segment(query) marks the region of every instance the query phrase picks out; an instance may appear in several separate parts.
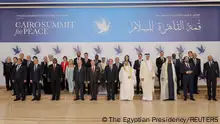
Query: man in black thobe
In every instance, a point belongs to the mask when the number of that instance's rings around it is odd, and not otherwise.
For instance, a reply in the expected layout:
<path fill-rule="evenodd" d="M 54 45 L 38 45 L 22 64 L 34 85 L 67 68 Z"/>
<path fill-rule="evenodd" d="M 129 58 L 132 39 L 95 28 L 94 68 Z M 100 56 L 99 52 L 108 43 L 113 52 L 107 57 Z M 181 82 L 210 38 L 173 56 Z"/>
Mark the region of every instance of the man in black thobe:
<path fill-rule="evenodd" d="M 60 66 L 57 62 L 57 60 L 55 57 L 53 60 L 53 64 L 49 65 L 48 72 L 48 76 L 50 83 L 51 81 L 52 91 L 52 99 L 50 100 L 59 100 L 60 98 L 60 82 L 61 84 L 63 74 L 61 64 Z"/>
<path fill-rule="evenodd" d="M 83 100 L 84 100 L 84 86 L 86 75 L 85 76 L 85 71 L 86 71 L 84 66 L 82 64 L 82 60 L 78 60 L 77 66 L 75 66 L 74 71 L 73 81 L 75 82 L 75 88 L 76 96 L 75 101 L 79 100 L 79 92 L 80 94 L 80 99 Z"/>
<path fill-rule="evenodd" d="M 217 101 L 216 96 L 216 92 L 217 78 L 219 78 L 219 69 L 218 62 L 214 61 L 213 60 L 212 56 L 210 54 L 208 57 L 208 63 L 207 61 L 204 65 L 204 75 L 206 79 L 207 83 L 208 95 L 208 100 L 214 99 L 212 100 Z"/>
<path fill-rule="evenodd" d="M 105 79 L 104 77 L 106 84 L 107 82 L 107 100 L 115 100 L 115 84 L 117 81 L 117 77 L 118 73 L 117 68 L 116 66 L 113 66 L 113 61 L 114 60 L 110 59 L 108 64 L 105 68 Z"/>
<path fill-rule="evenodd" d="M 17 101 L 20 100 L 25 101 L 25 95 L 26 97 L 25 93 L 24 84 L 25 83 L 27 82 L 26 78 L 27 80 L 27 73 L 26 75 L 27 71 L 26 66 L 22 65 L 22 59 L 19 58 L 17 64 L 16 69 L 13 71 L 15 71 L 14 73 L 13 80 L 15 83 L 16 95 L 16 99 L 13 101 Z"/>
<path fill-rule="evenodd" d="M 87 77 L 88 76 L 87 78 L 90 85 L 90 89 L 91 93 L 90 91 L 91 95 L 91 100 L 90 98 L 91 102 L 93 100 L 97 100 L 98 88 L 98 83 L 100 83 L 100 68 L 97 66 L 95 66 L 95 63 L 92 59 L 91 63 L 91 67 L 88 69 L 88 73 Z"/>

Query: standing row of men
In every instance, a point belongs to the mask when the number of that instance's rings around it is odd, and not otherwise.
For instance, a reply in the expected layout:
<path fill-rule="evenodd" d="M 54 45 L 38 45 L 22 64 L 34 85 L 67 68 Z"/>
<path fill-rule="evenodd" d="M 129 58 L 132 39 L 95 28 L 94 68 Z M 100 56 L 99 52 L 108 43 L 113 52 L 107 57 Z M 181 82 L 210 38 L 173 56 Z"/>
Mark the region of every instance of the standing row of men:
<path fill-rule="evenodd" d="M 53 56 L 48 56 L 49 60 L 48 62 L 46 57 L 44 57 L 44 61 L 39 64 L 37 57 L 33 57 L 33 62 L 31 61 L 31 57 L 27 55 L 27 59 L 24 59 L 24 55 L 22 52 L 18 60 L 15 56 L 13 59 L 14 63 L 12 64 L 7 58 L 7 62 L 4 65 L 4 75 L 6 79 L 6 86 L 7 90 L 11 89 L 9 85 L 10 79 L 13 85 L 15 86 L 11 85 L 17 95 L 15 101 L 20 100 L 20 99 L 25 100 L 25 94 L 31 94 L 32 90 L 34 96 L 33 100 L 40 100 L 40 82 L 44 83 L 44 90 L 46 94 L 52 94 L 52 100 L 59 100 L 60 96 L 60 89 L 68 89 L 68 83 L 65 77 L 65 72 L 68 65 L 67 57 L 64 56 L 61 65 L 57 63 L 57 60 L 53 58 Z M 198 92 L 198 77 L 202 74 L 201 69 L 201 61 L 197 58 L 196 53 L 188 52 L 188 57 L 182 58 L 182 54 L 179 54 L 179 59 L 176 59 L 176 55 L 172 53 L 172 57 L 165 58 L 162 50 L 159 55 L 161 56 L 156 59 L 156 64 L 157 68 L 154 73 L 153 64 L 150 60 L 149 62 L 150 55 L 146 53 L 145 67 L 143 63 L 142 54 L 138 54 L 138 60 L 135 61 L 133 67 L 136 71 L 136 94 L 144 93 L 143 99 L 151 100 L 153 98 L 145 98 L 150 93 L 143 92 L 144 87 L 148 89 L 144 91 L 154 92 L 149 90 L 149 87 L 154 87 L 155 74 L 158 77 L 160 86 L 164 79 L 164 74 L 166 74 L 171 82 L 176 82 L 175 85 L 170 85 L 168 80 L 169 87 L 173 88 L 177 84 L 177 95 L 182 88 L 184 91 L 184 100 L 188 99 L 187 98 L 187 90 L 189 87 L 190 95 L 190 99 L 194 101 L 193 94 Z M 85 59 L 81 57 L 81 53 L 79 51 L 77 54 L 77 58 L 75 58 L 73 64 L 75 65 L 74 70 L 73 82 L 75 83 L 76 100 L 84 100 L 85 87 L 87 83 L 88 92 L 92 95 L 92 101 L 97 99 L 98 89 L 96 84 L 99 83 L 103 85 L 107 84 L 107 100 L 115 100 L 115 93 L 118 93 L 118 88 L 120 83 L 119 78 L 119 73 L 121 68 L 125 62 L 128 62 L 131 66 L 131 62 L 129 60 L 129 56 L 125 56 L 123 64 L 119 62 L 119 58 L 115 58 L 115 65 L 112 59 L 110 59 L 107 65 L 104 57 L 100 61 L 97 54 L 94 60 L 90 60 L 87 53 L 84 54 Z M 211 99 L 216 100 L 216 90 L 217 77 L 219 77 L 219 72 L 218 63 L 214 61 L 210 55 L 208 58 L 208 62 L 204 64 L 204 69 L 203 74 L 207 80 L 207 84 L 209 100 Z M 145 87 L 145 85 L 142 85 L 142 91 L 140 87 L 141 81 L 152 85 L 153 86 Z M 146 69 L 152 74 L 150 80 L 148 78 L 146 79 L 147 74 Z M 145 72 L 141 72 L 141 68 L 145 68 Z M 176 76 L 176 79 L 172 79 L 173 76 Z M 174 96 L 170 91 L 170 96 Z M 162 68 L 167 65 L 166 69 Z M 172 65 L 168 64 L 172 61 Z M 162 73 L 165 69 L 166 73 Z M 36 96 L 36 91 L 39 93 Z M 170 98 L 174 100 L 174 97 Z M 79 91 L 80 93 L 80 99 L 79 96 Z"/>

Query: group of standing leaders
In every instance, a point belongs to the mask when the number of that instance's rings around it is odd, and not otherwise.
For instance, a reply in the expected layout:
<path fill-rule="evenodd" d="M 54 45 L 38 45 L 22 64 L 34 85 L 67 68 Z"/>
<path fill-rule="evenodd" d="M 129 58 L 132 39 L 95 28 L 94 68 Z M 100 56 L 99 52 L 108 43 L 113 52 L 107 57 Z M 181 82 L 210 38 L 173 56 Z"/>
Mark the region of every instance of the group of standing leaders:
<path fill-rule="evenodd" d="M 80 52 L 78 52 L 77 56 L 74 60 L 70 59 L 69 62 L 66 56 L 63 57 L 63 61 L 59 64 L 57 63 L 57 59 L 52 56 L 48 54 L 49 62 L 46 55 L 43 61 L 39 65 L 38 59 L 35 55 L 32 62 L 30 55 L 25 60 L 23 52 L 18 56 L 20 58 L 14 57 L 12 62 L 9 56 L 4 64 L 4 74 L 6 82 L 6 86 L 7 90 L 13 90 L 16 97 L 15 101 L 21 100 L 25 101 L 26 95 L 33 95 L 33 100 L 40 100 L 41 96 L 41 89 L 43 85 L 44 94 L 52 94 L 52 100 L 60 100 L 60 90 L 66 89 L 72 94 L 75 90 L 76 96 L 75 100 L 84 100 L 84 95 L 87 87 L 87 93 L 91 95 L 91 100 L 97 100 L 98 89 L 98 85 L 101 84 L 101 85 L 106 84 L 107 88 L 107 100 L 115 100 L 115 94 L 117 94 L 120 83 L 119 78 L 119 72 L 124 63 L 124 62 L 128 62 L 130 66 L 132 65 L 128 55 L 125 56 L 123 63 L 119 63 L 119 58 L 115 58 L 115 62 L 113 65 L 113 61 L 111 58 L 107 63 L 104 57 L 100 61 L 98 55 L 96 55 L 94 60 L 89 59 L 88 53 L 84 53 L 84 58 L 82 57 Z M 208 62 L 205 63 L 203 72 L 202 74 L 201 67 L 201 62 L 197 55 L 191 51 L 189 51 L 187 56 L 183 58 L 182 54 L 179 54 L 179 58 L 176 60 L 176 54 L 172 54 L 172 61 L 170 60 L 168 61 L 173 63 L 175 72 L 172 72 L 172 69 L 164 69 L 167 71 L 169 70 L 176 75 L 177 94 L 179 94 L 180 89 L 184 91 L 184 100 L 187 100 L 187 96 L 188 90 L 190 93 L 190 99 L 195 100 L 192 94 L 198 94 L 198 77 L 202 75 L 206 79 L 208 92 L 208 99 L 217 101 L 216 96 L 216 91 L 217 79 L 219 76 L 219 70 L 218 63 L 213 60 L 212 56 L 208 56 Z M 142 54 L 138 54 L 138 59 L 134 63 L 133 68 L 135 69 L 136 81 L 136 94 L 143 93 L 141 86 L 142 79 L 140 73 L 141 64 L 143 61 Z M 160 51 L 160 56 L 156 60 L 156 69 L 155 74 L 158 78 L 160 86 L 161 88 L 161 74 L 162 68 L 165 63 L 167 59 L 164 55 L 164 51 Z M 147 60 L 145 64 L 148 64 Z"/>

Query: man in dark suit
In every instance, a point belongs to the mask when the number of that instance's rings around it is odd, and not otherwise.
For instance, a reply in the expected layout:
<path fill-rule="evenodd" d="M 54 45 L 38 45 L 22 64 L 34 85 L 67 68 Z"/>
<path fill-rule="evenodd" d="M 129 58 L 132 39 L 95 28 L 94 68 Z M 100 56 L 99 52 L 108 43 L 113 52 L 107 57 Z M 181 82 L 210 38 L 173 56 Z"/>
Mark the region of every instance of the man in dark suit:
<path fill-rule="evenodd" d="M 117 81 L 115 85 L 115 93 L 118 94 L 118 90 L 120 86 L 118 85 L 120 85 L 119 78 L 119 73 L 122 66 L 123 66 L 122 63 L 119 62 L 119 57 L 116 57 L 115 60 L 115 62 L 113 66 L 116 66 L 117 68 L 117 73 L 118 73 L 117 77 Z"/>
<path fill-rule="evenodd" d="M 98 88 L 98 83 L 100 83 L 100 68 L 97 66 L 95 66 L 95 63 L 92 59 L 91 64 L 91 66 L 88 70 L 87 78 L 90 85 L 91 97 L 90 101 L 91 99 L 91 101 L 93 100 L 97 100 Z"/>
<path fill-rule="evenodd" d="M 16 69 L 14 71 L 13 81 L 15 82 L 16 94 L 16 99 L 13 101 L 17 101 L 21 99 L 23 101 L 25 101 L 25 96 L 24 83 L 26 83 L 27 79 L 26 81 L 27 77 L 26 78 L 27 74 L 26 75 L 27 71 L 26 66 L 22 65 L 22 59 L 19 58 L 17 64 Z"/>
<path fill-rule="evenodd" d="M 61 84 L 63 74 L 61 64 L 60 66 L 57 62 L 57 60 L 55 57 L 53 60 L 53 64 L 49 65 L 48 72 L 48 76 L 50 83 L 51 81 L 52 91 L 52 100 L 59 100 L 60 98 L 60 82 Z"/>
<path fill-rule="evenodd" d="M 189 58 L 190 57 L 186 56 L 184 58 L 184 64 L 183 62 L 180 68 L 180 71 L 183 75 L 183 79 L 184 95 L 184 101 L 188 100 L 187 99 L 187 89 L 189 85 L 190 96 L 190 100 L 195 101 L 194 97 L 193 96 L 193 79 L 194 73 L 193 75 L 194 70 L 194 66 L 190 63 L 189 62 Z"/>
<path fill-rule="evenodd" d="M 12 90 L 13 84 L 12 83 L 11 76 L 12 66 L 11 57 L 7 57 L 6 61 L 7 62 L 3 63 L 3 75 L 5 78 L 6 87 L 7 91 Z"/>
<path fill-rule="evenodd" d="M 206 79 L 207 83 L 208 95 L 208 100 L 211 100 L 211 98 L 215 101 L 217 101 L 216 96 L 216 92 L 217 78 L 219 78 L 219 69 L 218 62 L 214 61 L 213 60 L 212 56 L 210 54 L 208 57 L 208 63 L 207 61 L 204 65 L 204 75 Z"/>
<path fill-rule="evenodd" d="M 86 70 L 84 66 L 82 64 L 82 60 L 79 60 L 77 66 L 75 66 L 74 71 L 73 81 L 75 82 L 75 88 L 76 96 L 75 101 L 79 100 L 79 93 L 80 91 L 80 96 L 81 100 L 84 100 L 84 85 L 86 76 L 85 74 Z"/>
<path fill-rule="evenodd" d="M 136 83 L 137 81 L 136 86 L 136 93 L 139 94 L 140 88 L 139 89 L 140 83 L 140 75 L 139 77 L 140 73 L 140 67 L 142 60 L 143 62 L 142 55 L 143 54 L 138 54 L 138 59 L 134 62 L 134 66 L 133 67 L 136 71 Z"/>
<path fill-rule="evenodd" d="M 159 88 L 160 86 L 160 81 L 161 69 L 163 64 L 166 60 L 166 58 L 164 56 L 164 52 L 162 51 L 160 51 L 160 58 L 159 56 L 156 60 L 157 72 L 157 76 L 159 80 Z"/>
<path fill-rule="evenodd" d="M 89 96 L 90 92 L 90 84 L 88 83 L 89 79 L 88 81 L 88 75 L 87 77 L 88 73 L 88 70 L 91 66 L 91 59 L 89 59 L 88 54 L 89 53 L 84 53 L 85 62 L 85 66 L 84 64 L 86 70 L 85 75 L 86 75 L 86 79 L 85 79 L 87 83 L 87 93 Z M 86 88 L 84 85 L 84 94 L 86 92 Z"/>
<path fill-rule="evenodd" d="M 34 60 L 34 65 L 32 69 L 30 71 L 30 83 L 32 83 L 33 93 L 33 97 L 35 97 L 31 100 L 33 101 L 38 100 L 39 102 L 41 95 L 41 90 L 40 81 L 42 81 L 42 72 L 41 67 L 38 63 L 38 59 L 36 57 Z M 36 96 L 36 92 L 38 92 L 38 93 Z"/>
<path fill-rule="evenodd" d="M 107 100 L 115 100 L 115 84 L 117 81 L 118 72 L 117 67 L 113 65 L 113 61 L 114 60 L 110 59 L 108 64 L 105 68 L 105 79 L 104 77 L 106 84 L 107 82 Z"/>
<path fill-rule="evenodd" d="M 33 61 L 31 60 L 31 56 L 28 55 L 26 60 L 27 60 L 26 64 L 27 68 L 27 83 L 25 85 L 25 89 L 27 94 L 30 95 L 32 94 L 32 84 L 30 82 L 30 73 L 34 65 Z"/>
<path fill-rule="evenodd" d="M 15 82 L 14 78 L 16 70 L 18 58 L 17 57 L 13 57 L 13 60 L 12 69 L 10 73 L 12 82 L 13 90 L 13 94 L 11 95 L 15 96 L 16 95 L 16 91 Z"/>
<path fill-rule="evenodd" d="M 19 56 L 22 61 L 22 65 L 26 66 L 27 65 L 27 61 L 28 60 L 24 59 L 24 54 L 22 53 L 20 53 Z"/>
<path fill-rule="evenodd" d="M 176 59 L 176 55 L 174 52 L 172 55 L 173 63 L 175 67 L 175 69 L 177 80 L 177 94 L 181 94 L 179 92 L 181 88 L 181 76 L 182 78 L 180 71 L 181 62 L 180 59 Z"/>
<path fill-rule="evenodd" d="M 51 88 L 51 86 L 49 82 L 48 81 L 48 74 L 47 76 L 48 72 L 48 63 L 47 56 L 44 56 L 43 61 L 41 63 L 41 69 L 42 75 L 43 85 L 43 89 L 45 94 L 51 94 L 52 93 Z"/>
<path fill-rule="evenodd" d="M 201 72 L 201 61 L 198 57 L 197 59 L 197 55 L 198 54 L 194 53 L 193 52 L 192 57 L 189 61 L 191 61 L 189 62 L 193 64 L 195 70 L 194 71 L 194 81 L 193 82 L 194 84 L 193 89 L 195 90 L 193 90 L 195 94 L 198 94 L 198 77 L 200 76 Z"/>
<path fill-rule="evenodd" d="M 77 58 L 74 59 L 74 65 L 77 66 L 79 64 L 77 64 L 80 59 L 82 62 L 82 66 L 86 65 L 85 64 L 85 59 L 81 57 L 81 52 L 77 52 Z"/>
<path fill-rule="evenodd" d="M 101 60 L 99 59 L 99 55 L 97 54 L 96 53 L 95 58 L 94 62 L 95 60 L 95 65 L 98 66 L 99 64 L 100 62 L 101 64 Z"/>

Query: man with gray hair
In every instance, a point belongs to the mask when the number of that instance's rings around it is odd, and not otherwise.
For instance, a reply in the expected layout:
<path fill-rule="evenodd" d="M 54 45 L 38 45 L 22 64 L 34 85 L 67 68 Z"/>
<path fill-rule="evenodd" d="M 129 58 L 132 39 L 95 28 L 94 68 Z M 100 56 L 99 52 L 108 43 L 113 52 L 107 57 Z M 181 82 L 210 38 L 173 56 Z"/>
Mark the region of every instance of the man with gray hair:
<path fill-rule="evenodd" d="M 120 85 L 119 80 L 119 73 L 122 66 L 123 66 L 122 63 L 118 62 L 120 61 L 119 57 L 116 57 L 115 60 L 114 66 L 118 67 L 117 68 L 118 73 L 116 85 L 115 83 L 115 94 L 118 94 L 118 90 L 120 86 L 118 85 Z"/>

